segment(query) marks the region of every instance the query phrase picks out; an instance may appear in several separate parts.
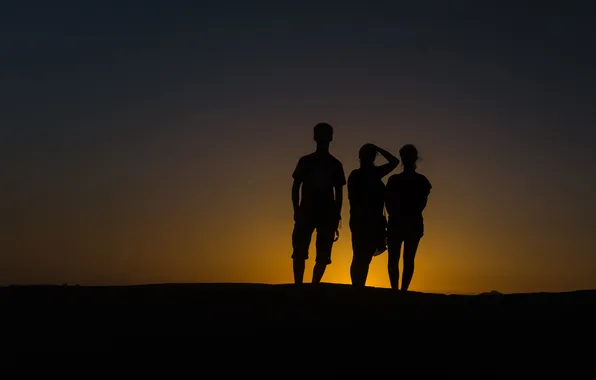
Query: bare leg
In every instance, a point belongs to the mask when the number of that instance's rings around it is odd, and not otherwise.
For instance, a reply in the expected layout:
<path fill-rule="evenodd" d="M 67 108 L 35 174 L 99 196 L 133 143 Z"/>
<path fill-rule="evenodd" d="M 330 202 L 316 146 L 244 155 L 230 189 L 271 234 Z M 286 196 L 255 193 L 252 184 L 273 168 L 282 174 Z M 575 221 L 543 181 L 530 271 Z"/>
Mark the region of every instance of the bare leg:
<path fill-rule="evenodd" d="M 353 287 L 360 288 L 365 287 L 366 280 L 368 272 L 368 267 L 370 263 L 370 259 L 367 263 L 366 256 L 366 250 L 367 246 L 363 246 L 361 239 L 363 239 L 362 233 L 359 233 L 358 230 L 352 230 L 352 244 L 353 256 L 350 268 L 350 273 Z M 370 254 L 372 260 L 372 253 L 371 255 Z"/>
<path fill-rule="evenodd" d="M 294 258 L 293 263 L 294 283 L 298 285 L 302 284 L 303 282 L 304 273 L 305 269 L 305 260 L 299 259 L 295 259 Z"/>
<path fill-rule="evenodd" d="M 370 261 L 363 263 L 362 274 L 362 286 L 364 287 L 366 284 L 367 279 L 369 271 L 370 263 Z M 372 254 L 371 257 L 372 259 Z"/>
<path fill-rule="evenodd" d="M 293 255 L 292 253 L 293 265 L 294 283 L 298 285 L 302 284 L 303 282 L 305 267 L 305 262 L 308 257 L 308 251 L 314 229 L 313 225 L 302 220 L 295 223 L 292 235 Z"/>
<path fill-rule="evenodd" d="M 350 272 L 351 280 L 353 286 L 358 287 L 359 285 L 358 266 L 358 264 L 355 258 L 353 258 L 352 261 L 350 268 Z"/>
<path fill-rule="evenodd" d="M 312 284 L 318 284 L 321 282 L 326 269 L 327 265 L 331 263 L 331 256 L 335 233 L 335 225 L 328 226 L 326 225 L 322 228 L 317 228 L 316 247 L 316 261 L 313 270 Z"/>
<path fill-rule="evenodd" d="M 366 280 L 368 269 L 365 262 L 360 258 L 354 257 L 350 268 L 350 272 L 352 281 L 352 285 L 355 287 L 361 288 L 365 287 Z"/>
<path fill-rule="evenodd" d="M 413 276 L 414 270 L 414 265 L 415 257 L 419 243 L 420 239 L 407 239 L 404 243 L 404 263 L 403 276 L 401 290 L 404 292 L 408 290 L 411 281 Z"/>
<path fill-rule="evenodd" d="M 391 287 L 394 291 L 399 289 L 399 264 L 401 252 L 402 241 L 398 239 L 390 239 L 388 242 L 388 273 L 390 281 Z"/>
<path fill-rule="evenodd" d="M 319 284 L 321 281 L 326 269 L 327 264 L 322 263 L 320 262 L 316 262 L 314 267 L 313 270 L 313 274 L 312 283 L 315 284 Z"/>

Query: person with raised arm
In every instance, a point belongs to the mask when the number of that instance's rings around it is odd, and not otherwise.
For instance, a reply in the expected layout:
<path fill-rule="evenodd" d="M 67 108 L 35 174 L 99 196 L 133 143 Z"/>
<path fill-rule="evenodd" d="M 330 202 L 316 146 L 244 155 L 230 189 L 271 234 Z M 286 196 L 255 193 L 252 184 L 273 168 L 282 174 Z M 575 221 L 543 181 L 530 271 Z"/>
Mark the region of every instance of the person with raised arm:
<path fill-rule="evenodd" d="M 384 214 L 385 192 L 385 186 L 382 179 L 394 170 L 399 164 L 399 159 L 387 151 L 375 145 L 369 143 L 362 146 L 359 152 L 360 167 L 352 171 L 348 179 L 348 194 L 350 206 L 350 227 L 352 238 L 353 257 L 350 269 L 350 275 L 353 286 L 361 288 L 365 286 L 372 257 L 386 251 L 386 230 L 387 222 Z M 378 153 L 386 159 L 388 163 L 378 166 L 374 165 Z"/>

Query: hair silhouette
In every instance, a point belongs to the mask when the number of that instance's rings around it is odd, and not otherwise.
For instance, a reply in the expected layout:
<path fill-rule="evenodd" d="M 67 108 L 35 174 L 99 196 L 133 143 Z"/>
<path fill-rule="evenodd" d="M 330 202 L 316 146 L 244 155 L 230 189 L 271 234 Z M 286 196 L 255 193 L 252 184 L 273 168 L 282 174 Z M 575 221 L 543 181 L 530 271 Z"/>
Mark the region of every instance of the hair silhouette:
<path fill-rule="evenodd" d="M 377 149 L 375 145 L 368 143 L 362 146 L 359 151 L 359 159 L 362 166 L 368 166 L 373 165 L 377 155 Z"/>
<path fill-rule="evenodd" d="M 314 140 L 318 143 L 330 143 L 333 139 L 333 128 L 330 124 L 326 123 L 318 123 L 314 128 Z"/>
<path fill-rule="evenodd" d="M 416 169 L 416 164 L 419 158 L 417 148 L 412 144 L 406 144 L 399 150 L 399 154 L 401 158 L 402 164 L 406 167 Z"/>

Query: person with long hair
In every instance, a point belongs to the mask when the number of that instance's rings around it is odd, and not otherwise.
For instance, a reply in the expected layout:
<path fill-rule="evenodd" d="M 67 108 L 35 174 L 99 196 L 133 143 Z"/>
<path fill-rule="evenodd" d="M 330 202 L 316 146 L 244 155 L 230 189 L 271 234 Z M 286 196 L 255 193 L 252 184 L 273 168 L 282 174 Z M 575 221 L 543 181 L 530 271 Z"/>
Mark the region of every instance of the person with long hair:
<path fill-rule="evenodd" d="M 432 186 L 426 176 L 417 172 L 418 150 L 413 144 L 406 144 L 399 151 L 403 168 L 401 173 L 392 175 L 387 181 L 386 192 L 386 207 L 388 215 L 387 240 L 388 256 L 388 272 L 392 290 L 399 290 L 399 263 L 402 245 L 404 259 L 401 291 L 407 292 L 414 273 L 414 263 L 420 240 L 424 235 L 423 210 L 427 207 L 427 202 Z"/>
<path fill-rule="evenodd" d="M 386 250 L 386 229 L 387 223 L 384 213 L 384 207 L 385 185 L 382 180 L 399 165 L 399 159 L 385 150 L 369 143 L 362 146 L 359 152 L 360 167 L 352 171 L 348 179 L 348 194 L 350 206 L 350 228 L 352 236 L 353 257 L 350 269 L 350 273 L 353 286 L 360 288 L 365 287 L 370 264 L 375 253 L 381 253 Z M 375 159 L 380 153 L 388 162 L 379 166 L 375 166 Z"/>

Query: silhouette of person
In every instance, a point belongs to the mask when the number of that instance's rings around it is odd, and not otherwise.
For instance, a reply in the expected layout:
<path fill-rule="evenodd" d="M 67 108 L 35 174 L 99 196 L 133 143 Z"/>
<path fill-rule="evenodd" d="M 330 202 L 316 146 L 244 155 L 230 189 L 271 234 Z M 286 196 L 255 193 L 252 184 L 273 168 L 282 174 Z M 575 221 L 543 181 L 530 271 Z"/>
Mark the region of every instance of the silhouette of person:
<path fill-rule="evenodd" d="M 403 167 L 403 171 L 388 178 L 386 189 L 386 207 L 388 214 L 387 240 L 388 246 L 388 273 L 392 289 L 399 290 L 399 264 L 402 242 L 404 247 L 403 253 L 404 257 L 403 274 L 401 290 L 407 291 L 414 273 L 414 262 L 419 243 L 424 234 L 423 211 L 425 209 L 432 186 L 426 176 L 416 172 L 416 163 L 418 159 L 418 152 L 416 147 L 410 143 L 402 147 L 399 152 Z"/>
<path fill-rule="evenodd" d="M 361 288 L 365 286 L 370 263 L 376 251 L 381 252 L 385 251 L 386 223 L 384 212 L 385 202 L 385 184 L 381 180 L 399 165 L 399 159 L 387 151 L 369 143 L 362 146 L 359 152 L 360 168 L 353 170 L 348 179 L 348 195 L 350 207 L 350 227 L 352 238 L 353 257 L 350 269 L 350 273 L 353 286 Z M 389 162 L 380 166 L 375 165 L 376 154 L 380 154 Z"/>
<path fill-rule="evenodd" d="M 327 265 L 331 264 L 331 254 L 333 245 L 341 216 L 341 211 L 343 199 L 343 187 L 346 183 L 343 166 L 340 161 L 330 154 L 329 146 L 333 138 L 333 127 L 326 123 L 319 123 L 314 128 L 314 139 L 316 143 L 316 151 L 300 158 L 293 173 L 292 199 L 294 211 L 294 227 L 292 237 L 293 252 L 292 256 L 294 277 L 295 284 L 302 284 L 305 267 L 305 262 L 309 257 L 309 248 L 313 233 L 316 228 L 316 260 L 313 272 L 312 282 L 318 284 L 322 279 Z"/>

